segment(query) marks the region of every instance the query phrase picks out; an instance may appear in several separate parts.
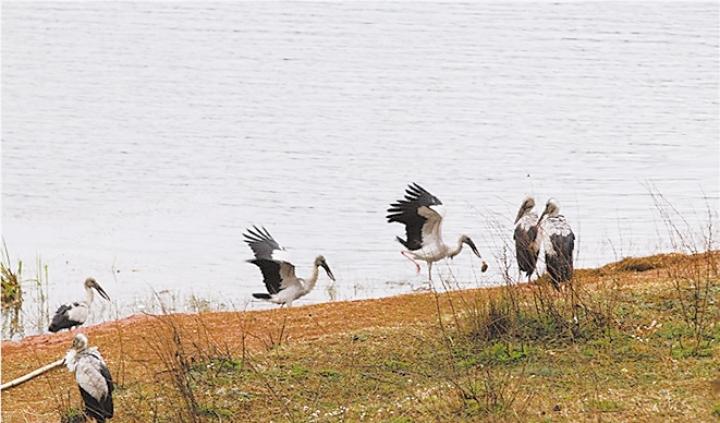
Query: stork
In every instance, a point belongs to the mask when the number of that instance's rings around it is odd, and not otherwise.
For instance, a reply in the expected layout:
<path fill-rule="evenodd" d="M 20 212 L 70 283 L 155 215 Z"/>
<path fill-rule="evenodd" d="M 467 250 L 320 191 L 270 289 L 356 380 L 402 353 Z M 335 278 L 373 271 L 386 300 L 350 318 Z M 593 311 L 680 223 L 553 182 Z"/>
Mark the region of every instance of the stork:
<path fill-rule="evenodd" d="M 248 229 L 245 235 L 245 241 L 250 246 L 256 258 L 248 261 L 260 268 L 266 288 L 269 293 L 252 293 L 254 298 L 268 301 L 277 304 L 291 306 L 294 301 L 312 291 L 318 280 L 320 266 L 324 269 L 331 280 L 335 282 L 335 278 L 324 257 L 320 255 L 316 257 L 310 276 L 305 279 L 297 277 L 295 273 L 295 266 L 291 263 L 286 250 L 279 245 L 264 227 L 260 228 L 253 227 L 254 230 Z"/>
<path fill-rule="evenodd" d="M 396 238 L 406 249 L 400 253 L 415 264 L 417 273 L 421 272 L 420 267 L 416 260 L 421 260 L 427 263 L 429 280 L 432 280 L 432 264 L 447 257 L 453 258 L 461 252 L 463 245 L 467 244 L 477 257 L 482 258 L 471 238 L 464 234 L 459 237 L 456 245 L 450 246 L 443 242 L 441 234 L 441 226 L 444 213 L 444 208 L 441 201 L 436 197 L 414 182 L 407 187 L 405 197 L 392 204 L 388 211 L 387 219 L 389 223 L 399 222 L 405 225 L 407 240 L 397 237 Z M 488 264 L 483 260 L 481 270 L 485 273 Z"/>
<path fill-rule="evenodd" d="M 75 335 L 71 348 L 65 356 L 65 364 L 68 370 L 75 373 L 75 378 L 78 385 L 85 409 L 85 415 L 94 419 L 99 423 L 104 423 L 106 419 L 112 418 L 114 412 L 112 394 L 114 387 L 110 372 L 98 349 L 94 347 L 89 348 L 87 336 L 80 333 Z"/>
<path fill-rule="evenodd" d="M 535 206 L 535 200 L 531 197 L 527 197 L 523 202 L 517 214 L 515 221 L 515 228 L 513 238 L 515 242 L 516 252 L 516 256 L 520 273 L 525 272 L 529 281 L 536 268 L 537 259 L 539 255 L 538 216 L 532 211 Z"/>
<path fill-rule="evenodd" d="M 559 290 L 561 283 L 568 281 L 572 278 L 573 272 L 573 253 L 575 236 L 570 226 L 567 222 L 564 216 L 559 214 L 559 204 L 553 199 L 549 199 L 544 210 L 539 219 L 543 235 L 543 247 L 545 251 L 545 259 L 547 269 L 554 287 Z"/>
<path fill-rule="evenodd" d="M 96 282 L 94 278 L 87 278 L 84 283 L 85 292 L 86 292 L 85 300 L 63 304 L 57 309 L 49 327 L 49 332 L 57 332 L 62 329 L 71 329 L 81 325 L 86 321 L 89 313 L 89 308 L 93 301 L 94 295 L 93 290 L 97 290 L 100 296 L 110 302 L 110 298 L 100 285 Z"/>

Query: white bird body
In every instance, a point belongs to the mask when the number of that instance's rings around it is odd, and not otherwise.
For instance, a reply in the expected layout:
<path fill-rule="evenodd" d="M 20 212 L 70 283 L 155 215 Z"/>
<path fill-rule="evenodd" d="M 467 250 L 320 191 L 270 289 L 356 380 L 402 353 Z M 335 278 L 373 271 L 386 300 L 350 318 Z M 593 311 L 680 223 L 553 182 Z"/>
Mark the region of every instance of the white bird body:
<path fill-rule="evenodd" d="M 70 308 L 67 312 L 67 316 L 69 320 L 77 322 L 81 324 L 87 320 L 89 313 L 89 306 L 90 302 L 84 301 L 69 304 Z"/>
<path fill-rule="evenodd" d="M 249 229 L 245 240 L 254 252 L 256 259 L 247 261 L 258 266 L 261 270 L 268 293 L 253 293 L 254 298 L 262 299 L 277 304 L 291 306 L 294 301 L 306 295 L 314 289 L 319 277 L 319 267 L 323 267 L 333 282 L 335 277 L 330 270 L 323 256 L 318 256 L 315 260 L 310 277 L 305 279 L 297 277 L 295 273 L 295 267 L 291 262 L 286 250 L 280 246 L 264 228 L 260 229 L 254 226 L 254 231 Z"/>
<path fill-rule="evenodd" d="M 418 274 L 421 268 L 415 260 L 421 260 L 427 262 L 429 279 L 432 280 L 432 264 L 445 258 L 452 258 L 459 254 L 464 244 L 468 244 L 474 253 L 481 258 L 473 241 L 466 235 L 461 235 L 455 246 L 449 246 L 443 241 L 441 228 L 445 210 L 440 200 L 417 184 L 412 184 L 407 187 L 405 197 L 392 204 L 388 211 L 387 222 L 399 222 L 405 224 L 406 234 L 406 239 L 396 238 L 407 249 L 401 252 L 415 264 Z M 482 271 L 487 270 L 487 264 L 483 261 Z"/>
<path fill-rule="evenodd" d="M 73 342 L 73 346 L 67 353 L 65 357 L 65 364 L 69 371 L 75 373 L 75 378 L 85 405 L 85 414 L 93 418 L 100 423 L 113 416 L 113 409 L 112 394 L 114 387 L 111 375 L 103 358 L 97 348 L 87 348 L 87 337 L 82 334 L 77 334 Z"/>

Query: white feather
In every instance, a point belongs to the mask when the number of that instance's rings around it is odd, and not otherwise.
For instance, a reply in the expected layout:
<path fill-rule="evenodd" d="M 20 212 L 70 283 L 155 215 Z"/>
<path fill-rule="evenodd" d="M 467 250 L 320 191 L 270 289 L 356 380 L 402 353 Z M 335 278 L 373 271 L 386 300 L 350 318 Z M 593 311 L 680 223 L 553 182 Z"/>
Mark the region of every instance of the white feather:
<path fill-rule="evenodd" d="M 75 360 L 77 352 L 73 349 L 69 349 L 71 350 L 68 350 L 65 356 L 65 364 L 69 372 L 71 372 L 75 371 L 76 364 Z"/>
<path fill-rule="evenodd" d="M 272 259 L 278 261 L 286 262 L 288 263 L 292 263 L 292 259 L 290 254 L 289 254 L 287 250 L 282 249 L 280 250 L 273 250 L 272 255 Z"/>
<path fill-rule="evenodd" d="M 530 213 L 523 215 L 517 224 L 521 229 L 525 231 L 529 231 L 536 223 L 538 219 L 537 214 L 533 213 Z"/>
<path fill-rule="evenodd" d="M 77 322 L 84 323 L 87 319 L 89 313 L 89 309 L 88 305 L 84 302 L 80 302 L 77 306 L 71 305 L 71 309 L 66 312 L 69 319 Z"/>
<path fill-rule="evenodd" d="M 560 215 L 561 216 L 556 216 L 545 219 L 542 225 L 543 245 L 546 254 L 554 255 L 557 253 L 552 245 L 551 236 L 555 235 L 564 236 L 562 237 L 569 236 L 572 232 L 571 228 L 564 216 Z"/>
<path fill-rule="evenodd" d="M 441 218 L 445 216 L 446 212 L 446 209 L 444 205 L 432 205 L 428 207 L 437 213 Z"/>
<path fill-rule="evenodd" d="M 94 398 L 99 401 L 108 395 L 108 386 L 107 381 L 99 370 L 106 365 L 95 348 L 83 351 L 76 356 L 75 372 L 76 380 L 79 386 Z"/>

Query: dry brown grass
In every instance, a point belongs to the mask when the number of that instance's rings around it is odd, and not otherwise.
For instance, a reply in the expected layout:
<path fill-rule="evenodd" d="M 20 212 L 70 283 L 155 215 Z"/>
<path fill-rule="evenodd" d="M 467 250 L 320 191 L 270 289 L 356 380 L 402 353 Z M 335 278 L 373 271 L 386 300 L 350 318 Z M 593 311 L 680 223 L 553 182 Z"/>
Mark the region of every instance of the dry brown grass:
<path fill-rule="evenodd" d="M 377 300 L 330 303 L 289 309 L 239 313 L 232 312 L 133 317 L 82 329 L 102 351 L 120 387 L 116 392 L 116 422 L 153 421 L 429 421 L 465 420 L 488 421 L 689 421 L 710 421 L 713 401 L 712 384 L 716 379 L 720 336 L 716 253 L 687 256 L 675 254 L 619 262 L 599 269 L 578 271 L 575 289 L 550 302 L 538 286 L 514 286 L 509 296 L 507 288 L 407 295 Z M 58 421 L 59 399 L 70 396 L 70 403 L 78 404 L 78 395 L 70 374 L 59 370 L 2 395 L 2 421 L 35 422 Z M 3 382 L 59 358 L 70 344 L 70 333 L 32 337 L 2 344 Z M 680 311 L 692 297 L 677 297 L 693 284 L 681 275 L 708 277 L 701 311 L 703 330 L 699 336 L 693 328 L 692 315 Z M 526 311 L 538 308 L 538 316 L 557 314 L 565 326 L 536 327 L 526 322 Z M 578 312 L 581 328 L 566 324 Z M 609 317 L 606 322 L 589 325 L 596 315 Z M 579 303 L 589 308 L 577 311 Z M 527 332 L 529 326 L 540 332 Z"/>

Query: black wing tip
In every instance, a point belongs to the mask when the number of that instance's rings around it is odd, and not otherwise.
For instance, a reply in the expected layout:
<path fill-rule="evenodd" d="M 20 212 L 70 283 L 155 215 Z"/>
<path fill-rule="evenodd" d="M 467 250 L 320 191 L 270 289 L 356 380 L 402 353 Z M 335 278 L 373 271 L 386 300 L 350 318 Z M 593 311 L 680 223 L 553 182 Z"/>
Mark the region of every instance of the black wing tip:
<path fill-rule="evenodd" d="M 262 299 L 267 300 L 271 299 L 271 298 L 270 294 L 262 293 L 253 293 L 252 296 L 257 299 Z"/>
<path fill-rule="evenodd" d="M 432 195 L 427 190 L 417 183 L 413 182 L 408 185 L 406 192 L 411 193 L 414 195 L 420 195 L 425 194 Z"/>
<path fill-rule="evenodd" d="M 258 225 L 253 225 L 252 228 L 247 228 L 243 235 L 248 238 L 253 237 L 263 239 L 268 238 L 272 238 L 267 229 L 261 225 L 258 229 Z"/>

